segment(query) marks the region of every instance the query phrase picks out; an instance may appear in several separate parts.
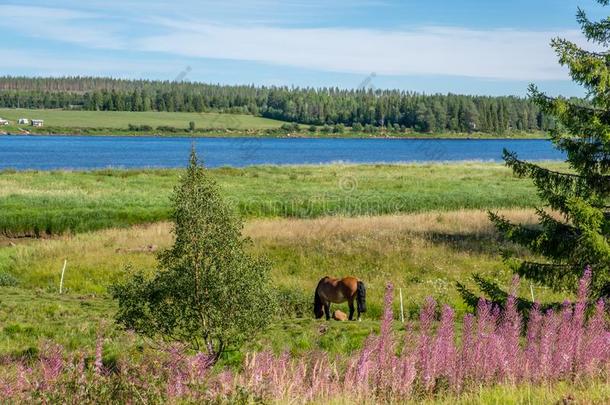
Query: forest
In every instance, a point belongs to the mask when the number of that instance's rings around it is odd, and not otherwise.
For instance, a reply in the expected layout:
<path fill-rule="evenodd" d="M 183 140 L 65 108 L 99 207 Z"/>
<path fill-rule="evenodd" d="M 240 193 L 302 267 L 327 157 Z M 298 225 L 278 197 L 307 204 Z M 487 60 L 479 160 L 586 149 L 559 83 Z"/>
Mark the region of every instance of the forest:
<path fill-rule="evenodd" d="M 0 76 L 0 108 L 64 109 L 98 111 L 145 111 L 242 113 L 309 125 L 348 125 L 358 131 L 369 132 L 379 127 L 430 133 L 456 132 L 465 133 L 479 132 L 499 134 L 514 131 L 528 132 L 543 131 L 553 128 L 554 122 L 552 118 L 543 114 L 537 106 L 525 98 L 510 96 L 495 97 L 448 94 L 423 94 L 402 90 L 272 87 L 248 85 L 226 85 L 179 81 L 130 80 L 92 77 L 37 78 Z"/>

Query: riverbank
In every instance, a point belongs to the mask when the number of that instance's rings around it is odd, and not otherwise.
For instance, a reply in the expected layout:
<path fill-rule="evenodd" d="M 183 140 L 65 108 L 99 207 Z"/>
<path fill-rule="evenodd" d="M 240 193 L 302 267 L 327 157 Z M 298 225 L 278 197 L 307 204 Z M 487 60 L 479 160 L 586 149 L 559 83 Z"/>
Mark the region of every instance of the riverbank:
<path fill-rule="evenodd" d="M 179 138 L 183 137 L 202 138 L 237 137 L 268 138 L 330 139 L 412 139 L 416 140 L 425 139 L 494 139 L 498 140 L 507 139 L 548 139 L 548 135 L 543 133 L 536 133 L 516 132 L 500 134 L 476 133 L 423 133 L 411 132 L 402 134 L 390 132 L 377 134 L 355 133 L 350 131 L 341 134 L 317 132 L 313 134 L 309 131 L 295 132 L 276 129 L 208 129 L 191 131 L 178 129 L 172 130 L 133 131 L 128 129 L 114 128 L 82 128 L 60 127 L 27 128 L 8 126 L 0 130 L 0 135 L 9 136 L 20 136 L 27 135 L 38 136 L 51 135 L 74 136 L 114 136 L 147 137 Z"/>

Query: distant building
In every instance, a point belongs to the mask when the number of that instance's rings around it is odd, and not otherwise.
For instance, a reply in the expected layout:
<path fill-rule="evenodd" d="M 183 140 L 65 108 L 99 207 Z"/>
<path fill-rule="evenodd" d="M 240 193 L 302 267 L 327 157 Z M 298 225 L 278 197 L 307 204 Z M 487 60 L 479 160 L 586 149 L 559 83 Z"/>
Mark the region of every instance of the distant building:
<path fill-rule="evenodd" d="M 9 125 L 9 121 L 4 119 L 0 118 L 0 125 Z"/>
<path fill-rule="evenodd" d="M 18 120 L 18 124 L 27 124 L 25 125 L 29 124 L 29 120 L 26 118 L 21 118 Z"/>
<path fill-rule="evenodd" d="M 35 127 L 43 127 L 44 123 L 44 121 L 42 120 L 32 119 L 31 121 L 31 125 Z"/>

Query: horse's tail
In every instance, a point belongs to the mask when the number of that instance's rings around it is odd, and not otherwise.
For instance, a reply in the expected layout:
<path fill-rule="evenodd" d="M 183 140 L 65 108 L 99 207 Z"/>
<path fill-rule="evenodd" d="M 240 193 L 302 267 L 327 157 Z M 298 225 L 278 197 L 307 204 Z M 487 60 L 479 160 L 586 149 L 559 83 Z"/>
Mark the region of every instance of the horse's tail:
<path fill-rule="evenodd" d="M 363 313 L 367 312 L 366 311 L 366 289 L 364 284 L 362 281 L 358 281 L 357 284 L 357 306 L 358 312 Z"/>

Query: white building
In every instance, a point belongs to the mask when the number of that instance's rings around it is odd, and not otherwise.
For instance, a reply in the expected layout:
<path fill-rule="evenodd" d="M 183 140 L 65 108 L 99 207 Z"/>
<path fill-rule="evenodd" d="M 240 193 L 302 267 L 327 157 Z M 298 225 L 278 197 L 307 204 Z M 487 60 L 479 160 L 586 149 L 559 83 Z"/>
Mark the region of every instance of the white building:
<path fill-rule="evenodd" d="M 4 119 L 0 118 L 0 125 L 9 125 L 9 121 Z"/>
<path fill-rule="evenodd" d="M 29 124 L 29 120 L 26 118 L 21 118 L 18 120 L 18 124 Z"/>
<path fill-rule="evenodd" d="M 31 121 L 31 125 L 35 127 L 43 127 L 44 123 L 44 121 L 43 120 L 33 119 Z"/>

